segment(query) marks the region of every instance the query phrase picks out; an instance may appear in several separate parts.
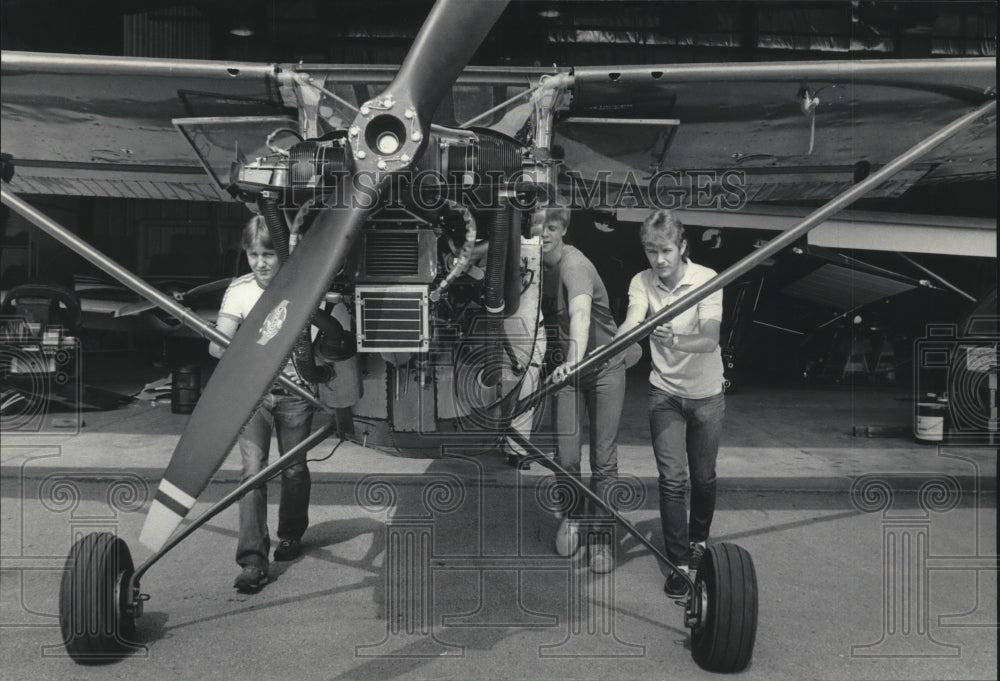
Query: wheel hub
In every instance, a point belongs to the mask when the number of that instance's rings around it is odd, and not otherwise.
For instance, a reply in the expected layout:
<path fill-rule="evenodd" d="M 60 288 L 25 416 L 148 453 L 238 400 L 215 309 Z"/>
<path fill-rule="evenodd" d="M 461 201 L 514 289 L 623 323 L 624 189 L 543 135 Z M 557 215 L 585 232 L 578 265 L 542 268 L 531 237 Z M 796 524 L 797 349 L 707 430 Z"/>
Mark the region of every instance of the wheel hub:
<path fill-rule="evenodd" d="M 142 616 L 144 601 L 149 600 L 149 596 L 140 592 L 140 587 L 138 583 L 130 572 L 123 571 L 118 574 L 115 582 L 114 593 L 115 602 L 119 605 L 115 617 L 129 617 L 134 620 Z"/>
<path fill-rule="evenodd" d="M 704 625 L 705 621 L 705 614 L 708 609 L 708 592 L 704 581 L 696 580 L 694 587 L 693 593 L 689 601 L 688 609 L 686 611 L 686 625 L 695 631 L 700 631 Z"/>

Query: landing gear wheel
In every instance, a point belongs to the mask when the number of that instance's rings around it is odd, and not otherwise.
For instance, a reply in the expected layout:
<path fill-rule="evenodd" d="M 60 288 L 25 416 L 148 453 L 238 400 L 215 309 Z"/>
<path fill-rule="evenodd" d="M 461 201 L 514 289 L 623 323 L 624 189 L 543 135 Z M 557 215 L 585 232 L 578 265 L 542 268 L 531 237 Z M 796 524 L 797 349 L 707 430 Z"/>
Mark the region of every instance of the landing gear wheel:
<path fill-rule="evenodd" d="M 747 551 L 734 544 L 722 543 L 708 546 L 697 572 L 689 613 L 689 621 L 692 625 L 692 655 L 697 664 L 706 670 L 724 673 L 740 672 L 746 668 L 751 659 L 756 636 L 758 601 L 756 576 L 752 558 Z"/>
<path fill-rule="evenodd" d="M 59 603 L 59 619 L 65 647 L 72 658 L 79 663 L 103 662 L 119 658 L 134 649 L 134 617 L 129 606 L 129 583 L 135 568 L 127 544 L 118 537 L 106 532 L 88 534 L 77 541 L 70 550 L 60 588 Z"/>

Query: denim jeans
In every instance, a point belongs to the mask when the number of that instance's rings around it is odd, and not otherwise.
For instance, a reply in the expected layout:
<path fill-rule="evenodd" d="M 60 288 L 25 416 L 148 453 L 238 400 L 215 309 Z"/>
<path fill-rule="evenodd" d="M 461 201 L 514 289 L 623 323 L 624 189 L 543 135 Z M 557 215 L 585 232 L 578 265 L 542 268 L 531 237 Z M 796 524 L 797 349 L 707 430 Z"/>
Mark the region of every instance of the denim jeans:
<path fill-rule="evenodd" d="M 610 503 L 607 491 L 618 479 L 617 436 L 625 394 L 625 368 L 623 359 L 615 359 L 612 364 L 596 374 L 572 380 L 553 396 L 553 417 L 556 440 L 556 461 L 577 479 L 581 479 L 581 459 L 583 408 L 587 410 L 589 422 L 590 462 L 590 489 Z M 569 497 L 574 501 L 564 504 L 562 510 L 572 517 L 602 518 L 606 521 L 610 516 L 587 501 L 585 496 L 574 488 Z"/>
<path fill-rule="evenodd" d="M 298 397 L 270 392 L 264 398 L 261 405 L 243 430 L 238 442 L 242 460 L 241 483 L 263 469 L 267 463 L 273 427 L 276 434 L 280 453 L 288 452 L 310 434 L 312 421 L 312 405 Z M 265 482 L 247 491 L 239 501 L 239 533 L 235 562 L 242 566 L 254 566 L 267 570 L 270 545 L 267 522 L 267 491 Z M 300 459 L 282 472 L 277 536 L 282 539 L 299 539 L 307 528 L 311 480 L 304 453 Z"/>
<path fill-rule="evenodd" d="M 676 564 L 688 565 L 689 559 L 689 542 L 707 541 L 714 513 L 716 500 L 716 462 L 726 402 L 722 393 L 702 399 L 682 398 L 651 387 L 649 391 L 649 410 L 652 441 L 657 468 L 661 523 L 667 557 Z M 689 469 L 691 490 L 690 524 L 688 520 L 686 497 Z"/>

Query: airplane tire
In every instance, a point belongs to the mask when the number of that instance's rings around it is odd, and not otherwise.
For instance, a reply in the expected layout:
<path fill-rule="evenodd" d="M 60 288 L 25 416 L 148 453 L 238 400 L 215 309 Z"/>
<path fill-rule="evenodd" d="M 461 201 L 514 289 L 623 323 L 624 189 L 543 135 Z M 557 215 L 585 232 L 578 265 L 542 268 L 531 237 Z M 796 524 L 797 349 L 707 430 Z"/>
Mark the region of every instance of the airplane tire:
<path fill-rule="evenodd" d="M 735 544 L 720 543 L 708 546 L 697 572 L 692 607 L 695 621 L 692 632 L 692 656 L 699 666 L 712 672 L 731 673 L 743 671 L 751 660 L 757 629 L 758 595 L 755 569 L 750 553 Z"/>
<path fill-rule="evenodd" d="M 119 658 L 131 651 L 135 646 L 130 642 L 134 635 L 134 617 L 128 613 L 128 585 L 135 568 L 128 547 L 123 540 L 107 532 L 87 534 L 75 542 L 68 555 L 59 593 L 59 618 L 64 644 L 70 656 L 78 663 L 104 662 Z"/>

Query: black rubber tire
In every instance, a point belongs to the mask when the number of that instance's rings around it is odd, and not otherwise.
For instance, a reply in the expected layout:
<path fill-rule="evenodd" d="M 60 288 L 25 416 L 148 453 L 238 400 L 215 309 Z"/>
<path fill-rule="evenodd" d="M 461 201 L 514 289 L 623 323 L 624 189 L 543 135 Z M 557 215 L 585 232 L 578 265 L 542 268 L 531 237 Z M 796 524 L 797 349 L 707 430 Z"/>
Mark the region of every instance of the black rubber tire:
<path fill-rule="evenodd" d="M 64 644 L 70 656 L 78 663 L 104 662 L 120 658 L 134 649 L 134 618 L 126 612 L 129 580 L 135 569 L 127 544 L 113 534 L 104 532 L 85 535 L 74 544 L 69 553 L 61 583 L 59 598 L 59 618 Z"/>
<path fill-rule="evenodd" d="M 751 660 L 756 636 L 758 605 L 756 573 L 751 556 L 745 549 L 733 544 L 721 543 L 708 546 L 696 574 L 694 599 L 704 590 L 707 598 L 701 624 L 692 630 L 692 656 L 699 666 L 712 672 L 731 673 L 743 671 Z"/>

